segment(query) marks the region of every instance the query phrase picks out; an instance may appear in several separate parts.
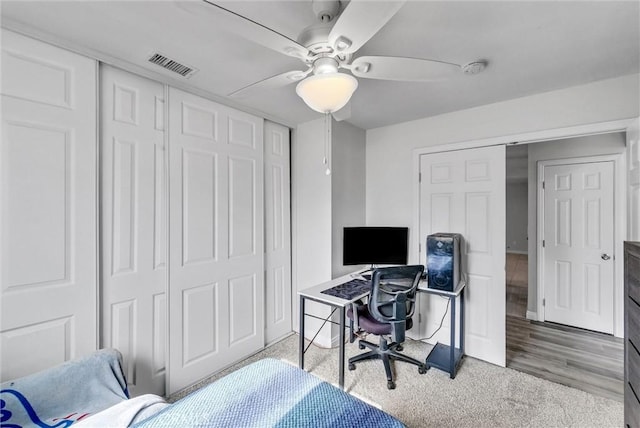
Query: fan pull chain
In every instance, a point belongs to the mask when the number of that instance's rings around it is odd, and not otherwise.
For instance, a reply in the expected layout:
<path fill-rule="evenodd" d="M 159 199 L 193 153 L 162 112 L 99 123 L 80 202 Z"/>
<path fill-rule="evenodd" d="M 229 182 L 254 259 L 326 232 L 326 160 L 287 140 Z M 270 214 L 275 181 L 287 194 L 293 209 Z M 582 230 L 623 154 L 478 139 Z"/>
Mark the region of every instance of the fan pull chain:
<path fill-rule="evenodd" d="M 331 113 L 325 113 L 325 137 L 324 154 L 323 163 L 326 167 L 325 174 L 330 176 L 331 172 Z"/>

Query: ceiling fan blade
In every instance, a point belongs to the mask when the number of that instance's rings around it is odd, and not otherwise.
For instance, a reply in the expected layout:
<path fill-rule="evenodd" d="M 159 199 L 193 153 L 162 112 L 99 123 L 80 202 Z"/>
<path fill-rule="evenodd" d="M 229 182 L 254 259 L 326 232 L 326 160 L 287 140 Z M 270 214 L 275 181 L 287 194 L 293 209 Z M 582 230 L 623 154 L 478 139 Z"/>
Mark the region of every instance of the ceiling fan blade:
<path fill-rule="evenodd" d="M 385 25 L 396 13 L 403 5 L 405 0 L 379 2 L 378 1 L 351 0 L 337 20 L 332 29 L 329 35 L 329 42 L 338 53 L 352 53 L 356 51 L 363 45 Z"/>
<path fill-rule="evenodd" d="M 310 54 L 307 48 L 286 36 L 275 31 L 261 24 L 218 5 L 209 0 L 193 1 L 175 0 L 176 5 L 182 9 L 194 14 L 200 14 L 207 11 L 218 15 L 224 18 L 216 21 L 215 25 L 249 40 L 268 48 L 286 55 L 302 59 L 304 60 Z"/>
<path fill-rule="evenodd" d="M 310 68 L 306 71 L 290 71 L 273 76 L 251 84 L 237 90 L 229 94 L 230 97 L 240 97 L 245 96 L 252 91 L 256 91 L 263 90 L 280 88 L 292 83 L 300 81 L 311 72 L 312 68 Z"/>
<path fill-rule="evenodd" d="M 398 57 L 376 56 L 363 56 L 355 59 L 349 67 L 352 73 L 357 77 L 388 80 L 405 81 L 429 81 L 440 80 L 454 76 L 458 73 L 462 74 L 462 69 L 460 65 L 456 64 L 432 60 Z"/>

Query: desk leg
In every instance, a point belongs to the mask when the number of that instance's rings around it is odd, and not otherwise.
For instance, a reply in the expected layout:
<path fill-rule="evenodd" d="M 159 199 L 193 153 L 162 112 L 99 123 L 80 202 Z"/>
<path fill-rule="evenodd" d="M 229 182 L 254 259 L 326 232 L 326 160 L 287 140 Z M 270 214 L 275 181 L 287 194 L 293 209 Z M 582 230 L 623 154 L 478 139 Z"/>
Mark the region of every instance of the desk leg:
<path fill-rule="evenodd" d="M 339 386 L 344 390 L 344 374 L 345 352 L 345 307 L 343 306 L 339 308 L 340 326 L 339 338 L 340 342 L 339 347 Z"/>
<path fill-rule="evenodd" d="M 452 311 L 451 314 L 450 342 L 450 348 L 449 371 L 451 379 L 455 378 L 455 369 L 456 365 L 455 356 L 456 343 L 455 339 L 456 327 L 456 296 L 450 297 Z"/>
<path fill-rule="evenodd" d="M 305 337 L 304 333 L 305 315 L 305 298 L 302 296 L 300 296 L 299 313 L 299 365 L 300 369 L 304 369 L 304 353 Z"/>

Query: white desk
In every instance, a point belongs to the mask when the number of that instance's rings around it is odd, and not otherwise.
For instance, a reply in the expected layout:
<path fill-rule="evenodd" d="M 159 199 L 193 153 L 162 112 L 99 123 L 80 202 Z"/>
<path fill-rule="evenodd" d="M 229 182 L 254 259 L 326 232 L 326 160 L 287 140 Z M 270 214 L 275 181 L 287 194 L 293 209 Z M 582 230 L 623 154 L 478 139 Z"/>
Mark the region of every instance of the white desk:
<path fill-rule="evenodd" d="M 309 316 L 321 319 L 325 322 L 335 323 L 329 319 L 337 309 L 339 313 L 339 348 L 339 386 L 344 389 L 344 372 L 345 350 L 345 309 L 347 305 L 357 300 L 367 296 L 369 292 L 364 292 L 348 300 L 322 293 L 322 291 L 361 277 L 357 273 L 342 276 L 333 280 L 322 283 L 318 285 L 298 292 L 300 301 L 299 332 L 299 367 L 304 370 L 305 336 L 305 316 Z M 324 319 L 305 313 L 305 304 L 306 300 L 310 300 L 325 304 L 334 308 L 330 315 Z"/>
<path fill-rule="evenodd" d="M 313 317 L 328 322 L 339 325 L 339 362 L 338 366 L 339 374 L 339 387 L 344 388 L 345 336 L 345 308 L 351 303 L 368 296 L 369 292 L 362 293 L 347 300 L 322 293 L 322 291 L 361 277 L 357 274 L 360 272 L 355 272 L 298 292 L 300 303 L 299 323 L 300 327 L 299 333 L 299 367 L 304 370 L 305 336 L 305 316 Z M 454 292 L 449 292 L 428 288 L 426 280 L 421 280 L 418 287 L 418 291 L 442 296 L 449 298 L 451 306 L 451 321 L 450 346 L 437 343 L 426 358 L 427 369 L 433 367 L 449 372 L 451 379 L 455 378 L 456 372 L 464 353 L 464 290 L 466 284 L 462 283 Z M 306 300 L 316 301 L 330 306 L 334 309 L 326 319 L 305 313 L 305 304 Z M 459 347 L 455 347 L 456 319 L 456 300 L 459 296 L 460 300 L 460 342 Z M 335 311 L 339 311 L 339 322 L 337 323 L 329 320 Z"/>

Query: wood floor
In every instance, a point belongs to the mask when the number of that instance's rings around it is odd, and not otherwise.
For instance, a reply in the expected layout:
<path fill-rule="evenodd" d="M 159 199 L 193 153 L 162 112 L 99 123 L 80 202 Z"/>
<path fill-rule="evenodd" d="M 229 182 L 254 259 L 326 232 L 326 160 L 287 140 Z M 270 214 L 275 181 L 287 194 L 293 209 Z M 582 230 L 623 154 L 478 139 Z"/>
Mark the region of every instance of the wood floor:
<path fill-rule="evenodd" d="M 623 402 L 623 340 L 609 335 L 551 323 L 544 323 L 526 320 L 527 294 L 527 262 L 526 255 L 507 254 L 507 320 L 506 324 L 507 366 L 532 375 L 618 401 Z"/>

